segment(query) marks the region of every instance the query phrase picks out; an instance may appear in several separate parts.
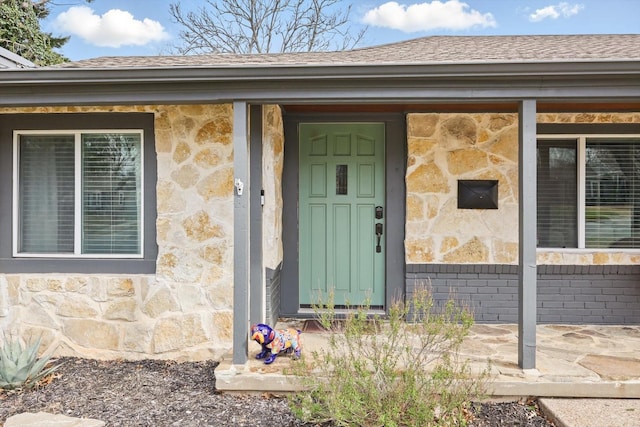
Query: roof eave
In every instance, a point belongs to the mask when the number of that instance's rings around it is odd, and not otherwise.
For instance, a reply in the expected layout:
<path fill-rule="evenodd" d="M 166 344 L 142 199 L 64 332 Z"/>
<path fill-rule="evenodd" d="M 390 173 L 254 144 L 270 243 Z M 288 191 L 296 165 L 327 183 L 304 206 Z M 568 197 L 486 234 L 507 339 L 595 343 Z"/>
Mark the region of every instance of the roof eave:
<path fill-rule="evenodd" d="M 494 62 L 419 63 L 331 64 L 295 64 L 291 65 L 269 64 L 261 64 L 173 67 L 97 68 L 45 68 L 25 70 L 2 70 L 10 76 L 6 79 L 0 74 L 0 84 L 6 80 L 20 82 L 73 81 L 79 82 L 108 80 L 129 81 L 179 81 L 200 79 L 204 81 L 226 79 L 236 80 L 253 79 L 309 78 L 366 77 L 406 77 L 411 76 L 434 77 L 468 77 L 544 75 L 566 75 L 605 74 L 625 72 L 640 73 L 640 60 L 620 60 L 612 61 L 577 60 L 560 62 L 552 61 Z"/>
<path fill-rule="evenodd" d="M 640 95 L 640 60 L 622 61 L 597 61 L 417 64 L 361 64 L 317 65 L 196 67 L 87 69 L 73 68 L 22 70 L 4 70 L 0 72 L 1 105 L 46 105 L 75 104 L 223 102 L 233 100 L 245 100 L 255 102 L 348 102 L 353 99 L 374 102 L 375 99 L 405 101 L 426 96 L 436 99 L 508 99 L 527 97 L 625 97 L 637 99 Z"/>

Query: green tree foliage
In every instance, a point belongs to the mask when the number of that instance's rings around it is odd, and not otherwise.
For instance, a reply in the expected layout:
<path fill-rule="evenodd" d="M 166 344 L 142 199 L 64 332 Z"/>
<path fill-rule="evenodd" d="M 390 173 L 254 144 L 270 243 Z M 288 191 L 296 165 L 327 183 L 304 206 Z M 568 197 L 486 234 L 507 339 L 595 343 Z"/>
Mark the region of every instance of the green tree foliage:
<path fill-rule="evenodd" d="M 68 41 L 68 37 L 55 37 L 51 34 L 43 32 L 40 26 L 40 21 L 48 16 L 50 0 L 0 0 L 0 46 L 38 65 L 42 66 L 60 63 L 68 59 L 53 50 L 56 48 L 60 48 Z"/>

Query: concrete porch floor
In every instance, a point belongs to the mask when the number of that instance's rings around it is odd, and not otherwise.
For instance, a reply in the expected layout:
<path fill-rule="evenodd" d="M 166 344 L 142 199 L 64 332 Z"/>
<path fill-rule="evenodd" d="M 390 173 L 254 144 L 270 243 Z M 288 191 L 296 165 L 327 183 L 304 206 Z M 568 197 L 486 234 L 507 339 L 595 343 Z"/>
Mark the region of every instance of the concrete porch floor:
<path fill-rule="evenodd" d="M 640 326 L 564 325 L 537 325 L 536 369 L 523 370 L 518 367 L 518 353 L 517 324 L 475 324 L 462 347 L 460 355 L 471 363 L 471 367 L 477 372 L 487 367 L 487 361 L 491 360 L 491 375 L 488 386 L 488 393 L 495 398 L 527 396 L 573 398 L 611 398 L 640 399 Z M 297 363 L 288 356 L 279 356 L 273 364 L 267 365 L 254 358 L 259 349 L 258 343 L 249 342 L 249 361 L 243 365 L 232 365 L 231 357 L 225 358 L 216 369 L 216 388 L 223 392 L 265 392 L 282 393 L 298 390 L 301 384 L 295 378 L 282 373 L 292 363 Z M 303 353 L 326 347 L 327 333 L 303 332 Z M 294 327 L 303 329 L 303 321 L 280 322 L 276 328 Z"/>

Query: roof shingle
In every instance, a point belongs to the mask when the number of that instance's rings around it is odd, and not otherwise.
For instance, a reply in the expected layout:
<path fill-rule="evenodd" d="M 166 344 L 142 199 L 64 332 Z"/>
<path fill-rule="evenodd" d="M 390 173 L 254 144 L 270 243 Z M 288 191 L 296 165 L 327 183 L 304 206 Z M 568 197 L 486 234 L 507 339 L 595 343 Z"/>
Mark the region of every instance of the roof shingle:
<path fill-rule="evenodd" d="M 55 68 L 93 68 L 98 69 L 121 68 L 216 67 L 311 66 L 398 64 L 479 63 L 543 62 L 558 61 L 617 61 L 640 60 L 640 34 L 621 35 L 536 35 L 514 36 L 432 36 L 383 45 L 345 51 L 257 54 L 216 54 L 185 56 L 132 56 L 102 57 L 61 64 Z"/>

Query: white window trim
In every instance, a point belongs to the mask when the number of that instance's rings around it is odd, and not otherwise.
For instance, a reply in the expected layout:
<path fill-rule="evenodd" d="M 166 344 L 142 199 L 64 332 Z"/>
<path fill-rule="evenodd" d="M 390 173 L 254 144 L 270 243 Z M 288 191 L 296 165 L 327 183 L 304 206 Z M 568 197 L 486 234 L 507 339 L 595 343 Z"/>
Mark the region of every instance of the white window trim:
<path fill-rule="evenodd" d="M 573 253 L 577 254 L 594 253 L 639 253 L 640 249 L 634 248 L 585 248 L 586 244 L 586 226 L 585 222 L 586 204 L 586 140 L 593 138 L 620 139 L 640 138 L 640 134 L 596 134 L 580 133 L 576 134 L 538 134 L 536 140 L 555 139 L 576 139 L 577 157 L 577 206 L 578 248 L 537 248 L 537 252 L 544 253 L 565 253 L 569 254 Z"/>
<path fill-rule="evenodd" d="M 144 259 L 144 249 L 145 209 L 144 202 L 145 198 L 144 165 L 144 131 L 140 129 L 44 129 L 38 130 L 13 130 L 13 150 L 12 233 L 12 255 L 16 258 L 50 258 L 115 259 Z M 141 166 L 140 181 L 140 233 L 139 240 L 140 254 L 80 254 L 82 241 L 81 224 L 82 213 L 81 192 L 82 187 L 81 164 L 81 134 L 106 134 L 117 134 L 132 133 L 140 135 L 140 160 Z M 74 254 L 41 253 L 32 253 L 18 252 L 19 202 L 19 168 L 18 147 L 20 135 L 74 135 L 75 141 L 75 188 L 74 197 L 75 209 L 74 234 Z"/>

